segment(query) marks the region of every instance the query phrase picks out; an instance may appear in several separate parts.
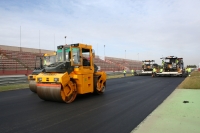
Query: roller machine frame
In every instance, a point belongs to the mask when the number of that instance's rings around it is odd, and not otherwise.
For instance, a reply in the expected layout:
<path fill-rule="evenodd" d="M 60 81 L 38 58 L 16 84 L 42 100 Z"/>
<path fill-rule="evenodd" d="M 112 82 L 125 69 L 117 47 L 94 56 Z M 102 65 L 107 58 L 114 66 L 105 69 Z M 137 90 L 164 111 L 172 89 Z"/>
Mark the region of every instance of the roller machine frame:
<path fill-rule="evenodd" d="M 37 93 L 40 98 L 44 100 L 55 101 L 69 103 L 73 102 L 78 94 L 94 93 L 99 94 L 103 94 L 105 90 L 106 86 L 106 73 L 103 71 L 97 71 L 94 62 L 95 53 L 94 52 L 91 45 L 76 43 L 78 44 L 62 45 L 57 47 L 58 51 L 62 51 L 62 54 L 58 53 L 58 58 L 62 60 L 60 60 L 44 68 L 44 71 L 36 76 L 37 89 Z M 83 56 L 87 55 L 88 60 Z"/>

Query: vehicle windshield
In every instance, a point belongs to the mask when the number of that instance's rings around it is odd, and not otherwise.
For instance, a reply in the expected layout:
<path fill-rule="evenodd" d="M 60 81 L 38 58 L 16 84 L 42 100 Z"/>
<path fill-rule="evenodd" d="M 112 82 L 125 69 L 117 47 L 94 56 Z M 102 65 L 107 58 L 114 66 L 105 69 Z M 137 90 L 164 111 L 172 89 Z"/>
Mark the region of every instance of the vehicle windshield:
<path fill-rule="evenodd" d="M 146 66 L 147 65 L 152 65 L 154 63 L 152 62 L 144 62 Z"/>
<path fill-rule="evenodd" d="M 62 56 L 63 52 L 62 49 L 58 49 L 57 52 L 57 61 L 63 61 L 62 57 L 63 55 Z M 65 54 L 66 58 L 66 61 L 69 61 L 69 57 L 68 57 L 70 49 L 71 48 L 65 48 L 65 52 L 66 56 Z"/>
<path fill-rule="evenodd" d="M 80 65 L 81 61 L 80 60 L 80 49 L 76 47 L 73 47 L 72 50 L 72 58 L 74 65 Z"/>
<path fill-rule="evenodd" d="M 46 66 L 50 65 L 51 64 L 56 62 L 56 55 L 52 55 L 50 56 L 44 56 L 44 60 L 43 65 Z"/>
<path fill-rule="evenodd" d="M 165 60 L 165 64 L 166 63 L 172 64 L 175 63 L 176 58 L 166 58 Z"/>
<path fill-rule="evenodd" d="M 166 63 L 170 63 L 170 59 L 165 59 L 164 63 L 165 62 Z"/>

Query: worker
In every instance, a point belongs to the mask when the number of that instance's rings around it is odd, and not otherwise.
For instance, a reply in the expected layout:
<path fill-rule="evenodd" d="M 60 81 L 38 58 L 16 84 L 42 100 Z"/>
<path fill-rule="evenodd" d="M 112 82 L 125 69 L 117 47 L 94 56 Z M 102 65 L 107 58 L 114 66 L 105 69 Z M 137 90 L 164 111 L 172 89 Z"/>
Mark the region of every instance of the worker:
<path fill-rule="evenodd" d="M 161 67 L 160 69 L 160 73 L 162 73 L 163 69 Z"/>
<path fill-rule="evenodd" d="M 145 63 L 143 62 L 142 68 L 144 69 Z"/>
<path fill-rule="evenodd" d="M 131 71 L 133 77 L 134 73 L 134 70 L 133 69 Z"/>
<path fill-rule="evenodd" d="M 154 66 L 152 72 L 152 77 L 156 76 L 156 68 Z"/>
<path fill-rule="evenodd" d="M 162 66 L 164 69 L 164 64 L 165 64 L 164 60 L 162 60 Z"/>
<path fill-rule="evenodd" d="M 177 63 L 175 64 L 178 64 L 179 60 L 177 58 L 175 62 Z"/>
<path fill-rule="evenodd" d="M 177 67 L 179 65 L 179 61 L 178 57 L 175 61 Z M 180 69 L 180 66 L 179 67 Z"/>
<path fill-rule="evenodd" d="M 124 76 L 125 78 L 126 76 L 126 70 L 125 69 L 123 70 Z"/>
<path fill-rule="evenodd" d="M 185 71 L 188 76 L 188 68 L 186 68 Z"/>
<path fill-rule="evenodd" d="M 90 66 L 90 62 L 89 61 L 87 58 L 83 57 L 83 66 Z"/>
<path fill-rule="evenodd" d="M 153 71 L 153 73 L 156 73 L 156 68 L 154 66 Z"/>
<path fill-rule="evenodd" d="M 44 57 L 44 65 L 48 66 L 49 65 L 51 64 L 50 59 L 50 57 L 46 57 L 45 59 Z"/>
<path fill-rule="evenodd" d="M 44 61 L 44 65 L 47 65 L 46 60 L 45 58 Z"/>
<path fill-rule="evenodd" d="M 189 69 L 187 70 L 188 72 L 189 77 L 190 76 L 191 70 L 191 68 L 187 68 Z"/>

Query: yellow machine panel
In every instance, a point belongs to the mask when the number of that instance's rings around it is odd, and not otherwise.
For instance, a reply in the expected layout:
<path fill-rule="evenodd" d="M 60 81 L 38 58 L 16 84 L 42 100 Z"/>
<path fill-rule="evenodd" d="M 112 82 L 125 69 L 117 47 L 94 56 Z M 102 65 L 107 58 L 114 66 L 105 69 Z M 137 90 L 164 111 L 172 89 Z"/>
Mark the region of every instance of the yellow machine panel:
<path fill-rule="evenodd" d="M 93 74 L 88 74 L 86 75 L 74 75 L 73 78 L 75 81 L 77 85 L 77 90 L 78 94 L 93 93 L 94 89 L 93 91 Z"/>

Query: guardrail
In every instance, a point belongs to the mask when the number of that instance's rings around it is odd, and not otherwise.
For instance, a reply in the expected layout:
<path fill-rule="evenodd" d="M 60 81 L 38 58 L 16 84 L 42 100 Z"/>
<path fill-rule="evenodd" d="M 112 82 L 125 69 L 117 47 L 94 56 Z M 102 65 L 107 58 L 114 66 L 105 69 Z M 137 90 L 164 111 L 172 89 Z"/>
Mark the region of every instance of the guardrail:
<path fill-rule="evenodd" d="M 28 83 L 28 81 L 27 76 L 23 75 L 15 75 L 11 76 L 0 76 L 0 86 L 3 85 L 15 84 L 22 83 Z"/>
<path fill-rule="evenodd" d="M 124 73 L 121 71 L 117 71 L 115 72 L 106 72 L 107 75 L 119 75 Z M 131 72 L 129 71 L 127 71 L 126 74 L 131 74 Z"/>
<path fill-rule="evenodd" d="M 15 84 L 22 83 L 28 83 L 28 79 L 27 76 L 23 75 L 14 75 L 10 76 L 0 76 L 0 86 L 3 85 Z M 124 73 L 121 71 L 112 72 L 110 71 L 111 72 L 106 72 L 106 74 L 110 76 L 113 75 L 119 75 Z M 129 74 L 132 73 L 128 71 L 126 74 Z"/>

